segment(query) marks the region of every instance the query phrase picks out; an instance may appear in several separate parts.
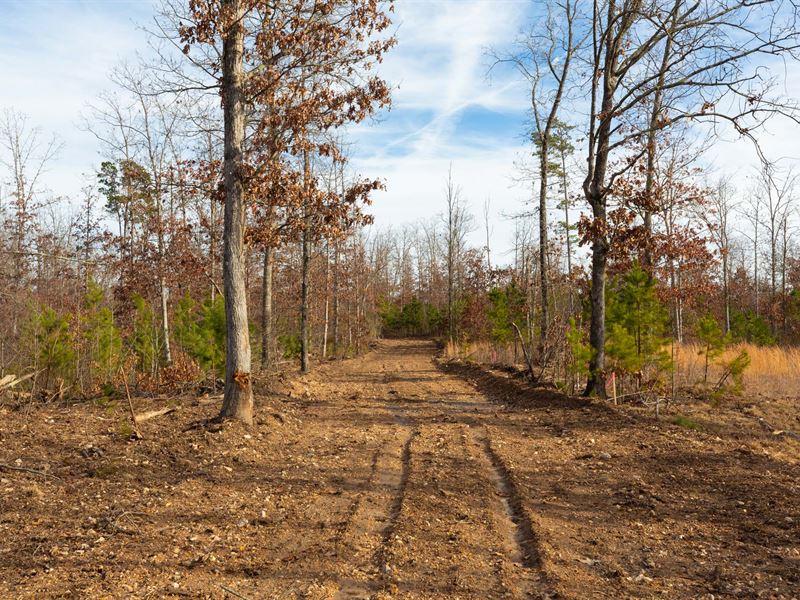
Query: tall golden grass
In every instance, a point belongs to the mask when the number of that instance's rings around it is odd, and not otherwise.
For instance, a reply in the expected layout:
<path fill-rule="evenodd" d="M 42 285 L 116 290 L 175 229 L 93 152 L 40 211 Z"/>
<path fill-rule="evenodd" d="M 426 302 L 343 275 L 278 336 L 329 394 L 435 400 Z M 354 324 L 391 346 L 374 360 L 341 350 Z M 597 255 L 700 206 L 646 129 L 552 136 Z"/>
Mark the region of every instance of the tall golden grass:
<path fill-rule="evenodd" d="M 489 342 L 484 341 L 470 342 L 456 342 L 450 341 L 446 344 L 445 351 L 445 356 L 451 359 L 456 358 L 470 361 L 482 364 L 499 364 L 506 365 L 523 364 L 524 358 L 521 347 L 517 346 L 516 353 L 513 344 L 509 344 L 505 346 L 496 347 Z"/>
<path fill-rule="evenodd" d="M 800 347 L 761 346 L 745 343 L 731 345 L 715 362 L 718 364 L 730 360 L 742 351 L 746 351 L 751 361 L 744 374 L 744 391 L 778 397 L 800 395 Z M 693 344 L 676 345 L 675 367 L 676 384 L 680 386 L 691 386 L 703 381 L 705 360 L 700 345 Z M 709 368 L 708 382 L 714 384 L 719 377 L 722 368 L 712 364 Z"/>
<path fill-rule="evenodd" d="M 744 375 L 744 393 L 758 393 L 773 397 L 800 396 L 800 347 L 765 347 L 744 343 L 731 346 L 709 366 L 708 384 L 713 386 L 719 378 L 722 370 L 721 363 L 731 360 L 742 351 L 747 351 L 751 361 Z M 449 358 L 458 358 L 484 364 L 500 364 L 521 366 L 525 363 L 522 351 L 518 346 L 516 354 L 512 345 L 496 348 L 489 342 L 455 343 L 446 344 L 445 355 Z M 698 344 L 686 343 L 675 345 L 675 382 L 677 387 L 692 387 L 703 383 L 705 359 Z M 554 364 L 556 373 L 561 373 L 563 369 Z"/>

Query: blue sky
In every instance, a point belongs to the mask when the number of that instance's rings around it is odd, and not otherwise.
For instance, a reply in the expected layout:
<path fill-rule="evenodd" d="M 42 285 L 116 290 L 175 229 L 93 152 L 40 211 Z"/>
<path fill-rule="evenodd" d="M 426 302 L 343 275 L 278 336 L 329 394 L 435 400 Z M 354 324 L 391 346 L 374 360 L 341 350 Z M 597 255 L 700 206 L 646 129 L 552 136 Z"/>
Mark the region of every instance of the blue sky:
<path fill-rule="evenodd" d="M 511 247 L 514 224 L 503 216 L 521 211 L 531 196 L 531 186 L 514 183 L 520 176 L 514 165 L 530 152 L 522 137 L 526 127 L 528 93 L 524 82 L 507 70 L 489 71 L 488 47 L 503 53 L 530 21 L 535 4 L 533 0 L 397 0 L 395 15 L 399 43 L 381 66 L 381 73 L 395 88 L 392 110 L 375 121 L 352 126 L 353 166 L 365 176 L 385 178 L 388 190 L 377 195 L 373 208 L 377 226 L 396 226 L 433 217 L 442 212 L 444 182 L 449 166 L 476 218 L 481 215 L 484 201 L 491 197 L 494 257 Z M 75 197 L 101 160 L 96 139 L 81 128 L 81 113 L 102 91 L 112 89 L 107 76 L 113 65 L 147 50 L 146 34 L 140 28 L 151 21 L 155 6 L 147 0 L 39 1 L 0 0 L 0 75 L 4 84 L 0 90 L 0 108 L 12 107 L 23 112 L 47 134 L 56 134 L 65 144 L 59 158 L 48 173 L 46 182 L 54 193 Z M 709 159 L 723 172 L 749 171 L 755 156 L 746 142 L 716 143 Z M 797 155 L 796 129 L 775 127 L 769 142 L 776 155 Z M 473 233 L 472 242 L 483 245 L 482 229 Z M 800 76 L 788 81 L 800 87 Z"/>
<path fill-rule="evenodd" d="M 529 192 L 512 184 L 516 154 L 526 151 L 521 137 L 526 115 L 525 92 L 523 84 L 498 72 L 490 80 L 485 49 L 505 47 L 523 26 L 532 3 L 528 0 L 398 0 L 395 15 L 399 42 L 381 67 L 381 73 L 395 88 L 392 110 L 375 121 L 352 127 L 354 167 L 365 176 L 385 178 L 388 189 L 377 197 L 373 209 L 378 226 L 397 225 L 437 215 L 442 209 L 444 180 L 450 163 L 464 196 L 478 216 L 487 197 L 492 197 L 492 211 L 497 217 L 494 237 L 504 245 L 512 227 L 498 215 L 515 211 Z M 65 146 L 45 179 L 52 192 L 75 197 L 100 160 L 97 141 L 80 126 L 88 103 L 111 86 L 106 75 L 118 61 L 134 59 L 137 52 L 146 52 L 146 36 L 140 28 L 152 19 L 154 4 L 146 0 L 42 1 L 0 0 L 0 74 L 5 84 L 0 92 L 0 108 L 12 107 L 23 112 L 48 135 L 56 133 Z"/>

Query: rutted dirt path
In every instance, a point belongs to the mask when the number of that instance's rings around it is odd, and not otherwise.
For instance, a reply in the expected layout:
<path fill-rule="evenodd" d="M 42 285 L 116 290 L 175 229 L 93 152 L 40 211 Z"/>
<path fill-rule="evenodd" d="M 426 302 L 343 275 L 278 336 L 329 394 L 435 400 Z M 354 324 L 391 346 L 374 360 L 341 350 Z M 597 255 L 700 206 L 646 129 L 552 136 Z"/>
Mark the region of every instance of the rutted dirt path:
<path fill-rule="evenodd" d="M 310 600 L 604 598 L 798 598 L 800 584 L 800 444 L 789 438 L 736 432 L 720 437 L 543 390 L 534 390 L 508 376 L 459 365 L 437 366 L 433 342 L 397 340 L 380 342 L 366 357 L 321 366 L 259 400 L 256 426 L 190 427 L 193 422 L 213 416 L 217 404 L 184 397 L 179 412 L 146 423 L 144 440 L 132 443 L 122 432 L 128 415 L 125 404 L 0 408 L 0 463 L 40 471 L 0 470 L 0 598 L 225 598 Z"/>
<path fill-rule="evenodd" d="M 337 414 L 347 406 L 339 422 L 356 428 L 382 417 L 394 427 L 387 444 L 376 454 L 375 473 L 359 499 L 350 530 L 356 531 L 362 549 L 361 577 L 345 576 L 340 583 L 335 598 L 405 597 L 438 598 L 548 598 L 546 583 L 538 568 L 534 538 L 530 523 L 517 509 L 519 503 L 511 476 L 493 450 L 484 422 L 496 420 L 496 407 L 460 378 L 441 372 L 432 361 L 435 350 L 430 342 L 383 342 L 369 356 L 334 369 L 323 369 L 310 376 L 305 383 L 311 397 L 329 398 Z"/>

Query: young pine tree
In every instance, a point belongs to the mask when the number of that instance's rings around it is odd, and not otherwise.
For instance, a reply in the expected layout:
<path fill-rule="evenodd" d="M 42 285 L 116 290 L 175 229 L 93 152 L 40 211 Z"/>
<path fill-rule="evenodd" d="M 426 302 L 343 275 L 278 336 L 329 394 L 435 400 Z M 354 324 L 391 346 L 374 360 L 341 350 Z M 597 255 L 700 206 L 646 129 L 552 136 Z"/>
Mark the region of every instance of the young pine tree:
<path fill-rule="evenodd" d="M 723 333 L 722 329 L 714 317 L 710 315 L 707 315 L 698 320 L 696 327 L 695 333 L 701 345 L 699 354 L 704 357 L 704 370 L 703 383 L 707 384 L 709 367 L 715 360 L 721 356 L 727 346 L 730 342 L 730 335 Z"/>
<path fill-rule="evenodd" d="M 112 381 L 119 365 L 122 352 L 122 339 L 114 323 L 113 313 L 108 306 L 103 306 L 104 294 L 103 290 L 94 280 L 90 279 L 87 286 L 87 291 L 84 297 L 84 309 L 81 335 L 83 339 L 89 371 L 89 377 L 91 381 L 103 384 Z"/>
<path fill-rule="evenodd" d="M 607 322 L 608 332 L 605 345 L 606 353 L 614 369 L 621 375 L 632 375 L 639 388 L 646 373 L 650 373 L 652 382 L 656 382 L 660 376 L 672 367 L 670 354 L 664 349 L 668 342 L 668 314 L 657 295 L 653 278 L 638 265 L 634 265 L 629 272 L 613 281 L 607 292 Z"/>
<path fill-rule="evenodd" d="M 63 382 L 71 378 L 75 370 L 74 338 L 70 328 L 70 320 L 69 315 L 60 315 L 53 308 L 45 307 L 34 317 L 34 337 L 38 348 L 37 357 L 39 368 L 44 370 L 43 385 L 46 390 L 51 384 L 59 380 Z"/>
<path fill-rule="evenodd" d="M 188 293 L 178 304 L 174 321 L 175 338 L 184 351 L 199 364 L 201 368 L 215 376 L 222 374 L 225 362 L 226 329 L 224 300 L 220 296 L 204 301 L 199 307 Z"/>

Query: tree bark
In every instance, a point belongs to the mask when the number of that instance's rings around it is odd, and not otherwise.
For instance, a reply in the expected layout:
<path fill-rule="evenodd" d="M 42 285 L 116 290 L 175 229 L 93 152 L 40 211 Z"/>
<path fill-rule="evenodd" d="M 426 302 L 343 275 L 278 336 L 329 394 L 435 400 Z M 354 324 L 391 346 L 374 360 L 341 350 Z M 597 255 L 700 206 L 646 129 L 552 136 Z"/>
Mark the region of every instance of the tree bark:
<path fill-rule="evenodd" d="M 615 77 L 618 55 L 618 39 L 606 34 L 604 57 L 602 68 L 602 95 L 599 120 L 595 115 L 597 84 L 593 84 L 589 148 L 590 152 L 588 161 L 589 169 L 584 185 L 584 193 L 592 210 L 595 230 L 592 237 L 591 292 L 590 346 L 593 352 L 589 365 L 589 375 L 584 395 L 595 395 L 606 398 L 605 349 L 605 289 L 607 258 L 609 246 L 606 230 L 607 225 L 606 210 L 606 179 L 610 148 L 612 106 L 617 81 Z M 607 9 L 609 23 L 614 21 L 617 11 L 615 0 L 610 0 Z M 600 121 L 595 131 L 595 119 Z"/>
<path fill-rule="evenodd" d="M 167 365 L 171 364 L 172 358 L 170 340 L 170 331 L 168 309 L 169 289 L 166 284 L 164 276 L 162 274 L 159 278 L 160 298 L 160 304 L 162 328 L 162 333 L 164 340 L 164 358 Z"/>
<path fill-rule="evenodd" d="M 321 351 L 321 356 L 324 361 L 327 357 L 328 336 L 329 328 L 329 305 L 330 269 L 330 261 L 329 259 L 330 249 L 329 245 L 326 245 L 325 258 L 325 280 L 324 303 L 324 312 L 323 335 Z"/>
<path fill-rule="evenodd" d="M 308 153 L 304 151 L 304 191 L 305 195 L 304 206 L 304 225 L 302 235 L 302 273 L 301 296 L 300 325 L 301 359 L 301 372 L 308 372 L 310 367 L 309 346 L 309 297 L 310 275 L 310 209 L 309 205 L 310 167 Z"/>
<path fill-rule="evenodd" d="M 551 114 L 541 140 L 540 157 L 539 221 L 539 247 L 540 303 L 541 301 L 539 344 L 538 352 L 540 364 L 544 364 L 545 359 L 546 345 L 549 322 L 549 312 L 548 308 L 549 288 L 547 262 L 548 230 L 547 199 L 549 140 L 551 127 L 558 109 L 558 101 L 553 104 Z M 560 87 L 558 96 L 560 100 Z"/>
<path fill-rule="evenodd" d="M 332 351 L 331 353 L 334 358 L 338 357 L 339 322 L 339 275 L 338 271 L 339 257 L 339 244 L 337 242 L 334 248 L 333 275 L 333 281 L 332 332 Z"/>
<path fill-rule="evenodd" d="M 274 250 L 271 246 L 266 246 L 263 255 L 263 272 L 261 302 L 261 366 L 262 370 L 268 369 L 271 365 L 271 350 L 273 313 L 272 308 L 272 293 Z"/>
<path fill-rule="evenodd" d="M 210 289 L 211 302 L 214 303 L 216 296 L 216 290 L 217 248 L 217 229 L 216 225 L 217 221 L 217 201 L 213 194 L 209 194 L 210 200 L 210 223 L 209 232 L 210 236 L 209 247 L 210 273 L 211 284 Z M 209 164 L 212 164 L 214 157 L 210 132 L 208 135 L 208 158 Z"/>
<path fill-rule="evenodd" d="M 605 290 L 608 243 L 604 236 L 599 236 L 593 241 L 592 249 L 591 287 L 590 296 L 591 307 L 590 336 L 589 340 L 593 353 L 589 367 L 590 372 L 585 391 L 585 395 L 596 395 L 605 399 L 606 394 L 605 385 Z M 597 214 L 601 211 L 595 211 L 595 219 L 601 219 L 605 222 L 605 207 L 602 207 L 602 215 Z"/>
<path fill-rule="evenodd" d="M 564 225 L 566 234 L 565 238 L 566 248 L 566 255 L 569 295 L 569 312 L 571 316 L 575 312 L 574 293 L 573 285 L 571 284 L 572 266 L 572 253 L 569 212 L 570 205 L 569 201 L 568 182 L 566 166 L 566 154 L 562 150 L 561 157 L 562 171 L 561 171 L 564 212 Z"/>
<path fill-rule="evenodd" d="M 251 354 L 248 325 L 245 277 L 245 239 L 246 216 L 242 175 L 245 128 L 243 87 L 244 11 L 242 0 L 223 0 L 223 7 L 229 11 L 229 22 L 223 34 L 223 64 L 222 86 L 224 118 L 224 185 L 225 193 L 223 271 L 226 317 L 227 343 L 225 389 L 220 418 L 233 418 L 251 425 L 253 418 L 253 400 L 251 376 Z"/>

